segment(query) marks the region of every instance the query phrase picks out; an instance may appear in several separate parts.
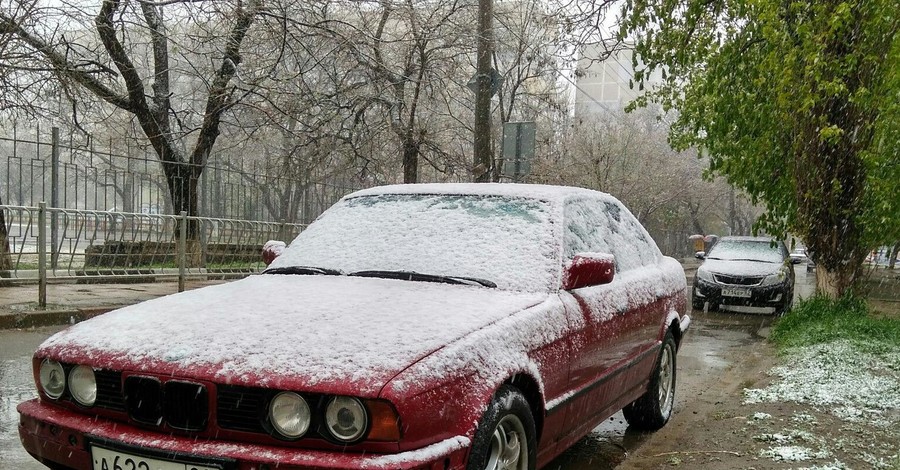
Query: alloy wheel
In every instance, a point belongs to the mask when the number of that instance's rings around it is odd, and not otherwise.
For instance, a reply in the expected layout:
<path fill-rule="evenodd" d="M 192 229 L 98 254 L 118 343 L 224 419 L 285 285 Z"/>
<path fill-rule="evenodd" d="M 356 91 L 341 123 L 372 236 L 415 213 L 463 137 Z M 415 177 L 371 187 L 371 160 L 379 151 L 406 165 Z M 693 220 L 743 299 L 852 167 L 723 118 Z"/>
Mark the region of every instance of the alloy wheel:
<path fill-rule="evenodd" d="M 514 415 L 506 415 L 498 424 L 491 439 L 490 455 L 485 470 L 523 470 L 528 469 L 528 442 L 524 427 L 520 419 Z"/>

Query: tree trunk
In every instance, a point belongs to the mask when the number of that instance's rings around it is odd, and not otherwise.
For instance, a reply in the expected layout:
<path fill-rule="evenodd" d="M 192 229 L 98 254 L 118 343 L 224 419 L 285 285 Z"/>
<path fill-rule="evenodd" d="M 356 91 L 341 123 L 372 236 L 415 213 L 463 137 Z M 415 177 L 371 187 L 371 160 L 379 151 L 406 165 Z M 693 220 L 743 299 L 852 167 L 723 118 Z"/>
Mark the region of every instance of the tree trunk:
<path fill-rule="evenodd" d="M 816 271 L 816 285 L 817 293 L 821 294 L 833 299 L 837 299 L 848 293 L 858 277 L 859 271 L 859 265 L 848 264 L 837 270 L 830 270 L 824 266 L 817 266 Z"/>
<path fill-rule="evenodd" d="M 189 217 L 198 215 L 198 191 L 199 171 L 195 172 L 187 165 L 178 165 L 171 170 L 166 172 L 169 189 L 172 199 L 174 214 L 179 215 L 183 210 Z M 188 218 L 186 232 L 187 267 L 200 267 L 202 258 L 201 254 L 199 221 Z M 177 240 L 180 236 L 181 224 L 180 218 L 176 225 L 175 236 Z"/>
<path fill-rule="evenodd" d="M 892 250 L 889 256 L 888 265 L 888 269 L 894 269 L 898 258 L 898 253 L 900 253 L 900 241 L 894 245 Z"/>
<path fill-rule="evenodd" d="M 418 183 L 418 176 L 417 172 L 418 168 L 418 159 L 420 143 L 410 136 L 405 136 L 403 139 L 403 159 L 404 183 Z"/>

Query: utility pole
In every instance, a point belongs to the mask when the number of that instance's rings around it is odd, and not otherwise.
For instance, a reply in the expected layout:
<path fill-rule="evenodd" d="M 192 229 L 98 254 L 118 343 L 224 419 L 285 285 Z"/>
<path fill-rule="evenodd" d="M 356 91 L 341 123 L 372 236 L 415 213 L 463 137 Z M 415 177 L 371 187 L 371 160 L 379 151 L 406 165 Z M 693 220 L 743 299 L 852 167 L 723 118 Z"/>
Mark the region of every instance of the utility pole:
<path fill-rule="evenodd" d="M 492 23 L 493 16 L 492 7 L 492 0 L 479 0 L 476 75 L 477 88 L 475 92 L 474 151 L 473 170 L 475 182 L 490 182 L 493 159 L 491 144 L 491 103 L 493 42 Z"/>

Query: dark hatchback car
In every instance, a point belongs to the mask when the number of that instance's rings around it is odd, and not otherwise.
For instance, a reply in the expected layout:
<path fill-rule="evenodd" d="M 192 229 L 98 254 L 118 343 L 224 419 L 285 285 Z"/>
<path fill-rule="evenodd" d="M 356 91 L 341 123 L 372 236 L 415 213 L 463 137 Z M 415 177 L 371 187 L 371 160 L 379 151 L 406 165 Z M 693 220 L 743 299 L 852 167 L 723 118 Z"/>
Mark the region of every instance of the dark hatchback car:
<path fill-rule="evenodd" d="M 706 253 L 700 252 L 696 255 L 705 262 L 699 267 L 694 281 L 692 300 L 693 308 L 700 309 L 708 302 L 711 310 L 720 305 L 728 305 L 762 307 L 772 307 L 775 314 L 782 314 L 791 308 L 794 285 L 794 269 L 788 251 L 783 242 L 766 237 L 723 237 Z"/>

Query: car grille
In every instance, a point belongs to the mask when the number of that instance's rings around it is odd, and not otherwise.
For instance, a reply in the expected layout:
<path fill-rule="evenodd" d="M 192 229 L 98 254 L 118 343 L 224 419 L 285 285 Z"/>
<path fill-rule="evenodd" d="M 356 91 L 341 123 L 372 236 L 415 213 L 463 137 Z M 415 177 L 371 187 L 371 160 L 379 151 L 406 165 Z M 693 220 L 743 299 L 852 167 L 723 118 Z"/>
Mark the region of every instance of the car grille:
<path fill-rule="evenodd" d="M 233 430 L 260 433 L 266 432 L 262 424 L 266 412 L 265 408 L 268 402 L 265 391 L 261 389 L 233 386 L 217 386 L 217 421 L 220 428 Z"/>
<path fill-rule="evenodd" d="M 137 422 L 155 426 L 161 425 L 165 421 L 171 428 L 183 430 L 199 431 L 205 428 L 208 420 L 208 393 L 205 386 L 195 383 L 175 381 L 169 381 L 164 384 L 154 377 L 131 376 L 126 378 L 124 387 L 125 405 L 129 416 Z"/>
<path fill-rule="evenodd" d="M 719 274 L 715 274 L 714 277 L 717 283 L 731 285 L 754 286 L 761 284 L 764 278 L 764 277 L 755 276 L 751 277 L 739 276 L 731 276 Z"/>
<path fill-rule="evenodd" d="M 204 429 L 207 423 L 209 410 L 208 401 L 208 394 L 205 386 L 194 383 L 174 381 L 167 381 L 164 386 L 164 416 L 168 424 L 173 428 L 185 430 L 196 431 Z"/>
<path fill-rule="evenodd" d="M 124 412 L 125 406 L 122 394 L 122 375 L 120 372 L 105 370 L 95 370 L 95 376 L 97 383 L 97 397 L 95 406 L 115 411 Z"/>

